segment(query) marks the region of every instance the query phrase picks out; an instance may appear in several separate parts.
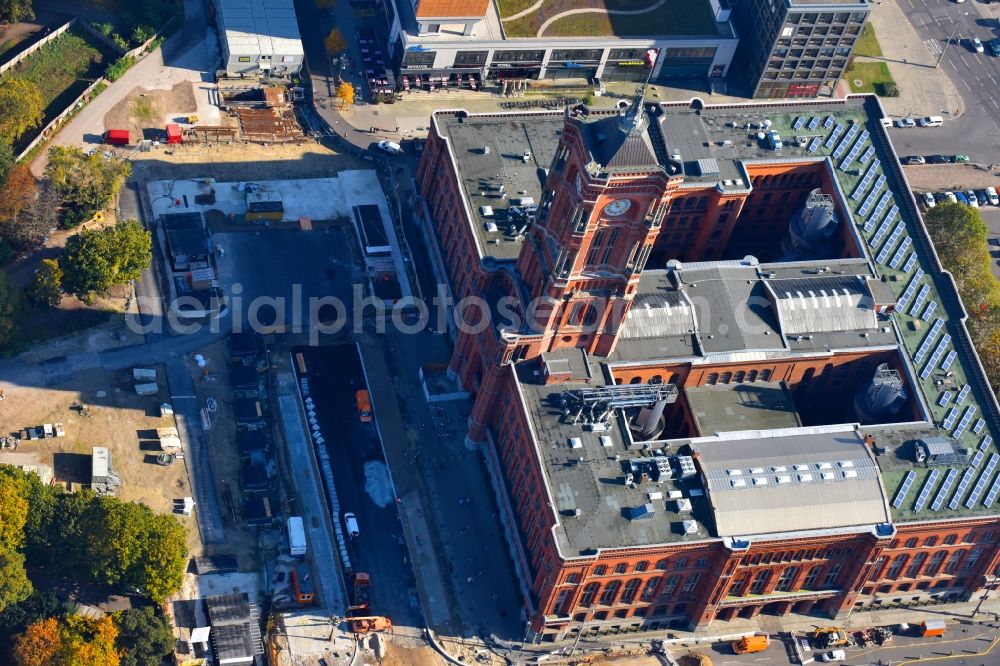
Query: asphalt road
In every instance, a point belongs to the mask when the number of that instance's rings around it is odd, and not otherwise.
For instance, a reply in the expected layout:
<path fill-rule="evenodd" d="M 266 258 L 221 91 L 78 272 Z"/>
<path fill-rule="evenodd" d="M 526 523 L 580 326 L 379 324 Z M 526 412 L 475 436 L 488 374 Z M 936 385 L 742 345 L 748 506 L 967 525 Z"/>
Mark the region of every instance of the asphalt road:
<path fill-rule="evenodd" d="M 925 44 L 935 57 L 945 51 L 941 64 L 965 101 L 965 112 L 958 121 L 953 118 L 954 109 L 942 109 L 937 112 L 946 119 L 944 125 L 937 128 L 894 128 L 889 132 L 899 155 L 942 153 L 947 154 L 963 153 L 969 155 L 974 162 L 1000 163 L 1000 58 L 973 52 L 968 43 L 973 36 L 985 42 L 1000 36 L 1000 26 L 997 21 L 998 13 L 994 6 L 975 1 L 956 3 L 951 0 L 897 0 Z M 953 41 L 947 43 L 956 28 L 956 21 L 958 25 Z M 881 35 L 882 40 L 892 37 Z"/>
<path fill-rule="evenodd" d="M 352 344 L 310 348 L 305 349 L 312 395 L 317 404 L 317 414 L 331 459 L 335 485 L 342 511 L 356 513 L 360 535 L 350 540 L 348 548 L 354 570 L 369 573 L 371 577 L 371 614 L 388 615 L 396 626 L 421 627 L 415 582 L 390 485 L 387 505 L 381 507 L 374 498 L 385 504 L 386 495 L 366 489 L 366 466 L 386 467 L 373 424 L 360 422 L 355 403 L 355 392 L 364 386 L 364 377 L 357 348 Z"/>

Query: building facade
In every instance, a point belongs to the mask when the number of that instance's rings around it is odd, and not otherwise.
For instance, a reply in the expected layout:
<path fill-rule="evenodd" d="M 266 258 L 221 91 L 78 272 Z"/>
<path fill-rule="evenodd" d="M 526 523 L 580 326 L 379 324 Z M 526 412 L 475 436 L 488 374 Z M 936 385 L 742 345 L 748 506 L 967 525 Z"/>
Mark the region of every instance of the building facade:
<path fill-rule="evenodd" d="M 643 105 L 639 99 L 623 112 L 594 112 L 580 106 L 561 114 L 435 114 L 418 175 L 425 221 L 433 228 L 435 263 L 456 300 L 476 295 L 482 304 L 461 309 L 450 370 L 474 397 L 467 438 L 484 451 L 530 626 L 538 640 L 683 626 L 704 627 L 763 613 L 829 617 L 893 606 L 966 600 L 994 582 L 1000 557 L 997 545 L 1000 454 L 993 443 L 999 411 L 962 321 L 949 315 L 962 309 L 953 284 L 926 278 L 941 271 L 884 130 L 876 98 L 786 106 Z M 944 435 L 955 454 L 932 465 L 914 455 L 916 443 Z"/>
<path fill-rule="evenodd" d="M 508 18 L 501 18 L 494 2 L 452 2 L 448 0 L 397 0 L 397 9 L 389 40 L 396 52 L 400 74 L 411 78 L 465 76 L 481 81 L 512 81 L 601 78 L 610 81 L 643 81 L 648 73 L 645 61 L 646 50 L 655 49 L 660 53 L 652 75 L 654 82 L 681 79 L 720 79 L 726 75 L 737 46 L 737 35 L 730 24 L 728 4 L 712 0 L 700 1 L 695 9 L 704 11 L 706 18 L 702 25 L 685 34 L 642 35 L 616 34 L 522 34 Z"/>
<path fill-rule="evenodd" d="M 795 0 L 739 0 L 734 7 L 734 19 L 741 37 L 737 60 L 741 67 L 734 68 L 731 75 L 740 78 L 739 84 L 750 88 L 754 98 L 781 98 L 814 97 L 824 91 L 828 96 L 847 68 L 871 6 L 868 0 L 853 0 L 825 2 L 803 2 Z"/>

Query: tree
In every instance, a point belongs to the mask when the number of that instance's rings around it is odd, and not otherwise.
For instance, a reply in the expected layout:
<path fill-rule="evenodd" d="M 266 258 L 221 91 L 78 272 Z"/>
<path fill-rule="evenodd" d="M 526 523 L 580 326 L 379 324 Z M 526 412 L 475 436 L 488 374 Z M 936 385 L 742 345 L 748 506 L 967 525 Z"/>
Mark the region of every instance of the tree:
<path fill-rule="evenodd" d="M 72 227 L 89 218 L 96 211 L 108 207 L 131 172 L 130 162 L 106 159 L 98 152 L 86 156 L 80 149 L 55 146 L 50 149 L 44 173 L 53 191 L 59 198 L 63 206 L 63 226 Z"/>
<path fill-rule="evenodd" d="M 188 555 L 185 531 L 173 515 L 154 514 L 147 507 L 143 506 L 149 516 L 141 541 L 141 554 L 127 578 L 128 583 L 145 591 L 148 596 L 159 604 L 181 588 Z"/>
<path fill-rule="evenodd" d="M 143 666 L 160 663 L 163 658 L 172 652 L 174 640 L 170 624 L 163 615 L 157 613 L 153 606 L 140 607 L 123 611 L 117 615 L 118 638 L 116 644 L 121 657 L 121 666 Z"/>
<path fill-rule="evenodd" d="M 27 483 L 22 475 L 6 477 L 0 486 L 0 550 L 15 550 L 20 548 L 24 541 L 24 527 L 26 523 L 29 507 L 25 496 L 27 491 Z"/>
<path fill-rule="evenodd" d="M 340 84 L 337 88 L 337 97 L 343 100 L 344 107 L 349 107 L 353 105 L 355 95 L 353 85 L 345 81 Z"/>
<path fill-rule="evenodd" d="M 30 596 L 33 590 L 32 585 L 26 574 L 24 554 L 13 550 L 0 550 L 0 612 L 4 611 L 8 606 L 22 602 Z"/>
<path fill-rule="evenodd" d="M 16 23 L 27 19 L 31 19 L 35 18 L 31 0 L 0 0 L 0 21 L 10 23 Z"/>
<path fill-rule="evenodd" d="M 108 616 L 95 620 L 72 615 L 66 617 L 61 629 L 62 649 L 57 662 L 60 666 L 120 666 L 120 658 L 116 646 L 118 631 L 112 618 Z"/>
<path fill-rule="evenodd" d="M 94 295 L 107 293 L 112 287 L 137 279 L 150 264 L 152 243 L 150 235 L 137 220 L 131 219 L 99 231 L 85 230 L 69 238 L 64 249 L 61 264 L 63 268 L 65 290 L 91 303 Z"/>
<path fill-rule="evenodd" d="M 0 273 L 0 345 L 7 343 L 16 329 L 17 323 L 17 316 L 20 312 L 22 302 L 21 293 L 17 287 L 10 281 L 6 274 Z"/>
<path fill-rule="evenodd" d="M 43 118 L 44 104 L 40 89 L 36 84 L 20 78 L 11 76 L 0 77 L 0 142 L 11 144 L 28 130 L 40 125 Z"/>
<path fill-rule="evenodd" d="M 29 597 L 18 603 L 9 605 L 4 611 L 0 612 L 0 646 L 12 646 L 14 642 L 14 636 L 25 631 L 29 625 L 52 617 L 61 616 L 69 612 L 73 612 L 76 608 L 70 603 L 63 603 L 52 593 L 35 590 Z M 5 657 L 4 651 L 0 650 L 0 663 Z"/>
<path fill-rule="evenodd" d="M 55 663 L 57 657 L 62 649 L 62 640 L 58 621 L 54 617 L 46 619 L 29 625 L 24 633 L 17 637 L 14 644 L 14 658 L 17 666 L 50 666 Z"/>
<path fill-rule="evenodd" d="M 36 182 L 27 165 L 17 165 L 9 171 L 5 186 L 0 189 L 0 238 L 14 246 L 22 248 L 28 246 L 34 238 L 31 227 L 22 225 L 25 214 L 35 200 L 37 191 Z"/>
<path fill-rule="evenodd" d="M 347 45 L 342 34 L 338 29 L 334 28 L 330 32 L 326 38 L 324 43 L 327 53 L 332 55 L 343 51 L 346 49 Z"/>
<path fill-rule="evenodd" d="M 63 273 L 57 259 L 43 259 L 40 268 L 36 270 L 29 291 L 29 296 L 34 302 L 51 307 L 58 305 L 62 297 L 62 283 Z"/>

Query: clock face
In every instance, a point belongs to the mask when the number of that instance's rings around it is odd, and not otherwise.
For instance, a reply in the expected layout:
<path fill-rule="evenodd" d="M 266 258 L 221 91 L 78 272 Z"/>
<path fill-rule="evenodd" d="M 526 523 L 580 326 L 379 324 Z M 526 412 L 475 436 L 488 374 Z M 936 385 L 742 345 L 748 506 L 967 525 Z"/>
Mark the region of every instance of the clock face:
<path fill-rule="evenodd" d="M 612 217 L 619 216 L 625 213 L 630 209 L 632 202 L 628 199 L 616 199 L 607 205 L 603 210 L 604 214 Z"/>

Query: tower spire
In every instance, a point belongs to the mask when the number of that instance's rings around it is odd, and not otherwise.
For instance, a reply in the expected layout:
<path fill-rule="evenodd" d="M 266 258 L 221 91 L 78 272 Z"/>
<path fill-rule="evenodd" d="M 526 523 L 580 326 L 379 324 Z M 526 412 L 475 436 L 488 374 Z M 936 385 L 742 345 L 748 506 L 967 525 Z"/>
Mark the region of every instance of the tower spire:
<path fill-rule="evenodd" d="M 649 67 L 647 74 L 643 82 L 637 85 L 631 102 L 619 121 L 622 131 L 629 135 L 641 133 L 645 126 L 645 115 L 643 111 L 645 92 L 651 78 L 658 53 L 656 49 L 649 49 L 646 53 L 646 61 Z"/>

